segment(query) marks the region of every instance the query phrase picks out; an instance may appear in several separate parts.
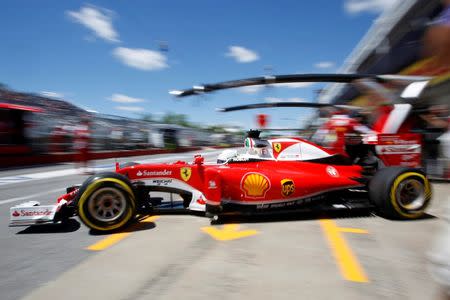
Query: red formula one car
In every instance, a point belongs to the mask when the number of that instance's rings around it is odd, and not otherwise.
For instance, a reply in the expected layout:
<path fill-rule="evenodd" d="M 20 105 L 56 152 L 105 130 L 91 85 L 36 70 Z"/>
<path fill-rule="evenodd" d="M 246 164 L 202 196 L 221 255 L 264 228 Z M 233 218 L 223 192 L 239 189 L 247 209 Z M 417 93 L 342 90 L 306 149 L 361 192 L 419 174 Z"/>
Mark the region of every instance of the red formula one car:
<path fill-rule="evenodd" d="M 147 214 L 161 210 L 182 209 L 204 213 L 215 220 L 222 215 L 238 213 L 268 213 L 288 210 L 335 209 L 347 209 L 364 207 L 373 208 L 385 217 L 413 219 L 422 217 L 431 199 L 431 187 L 425 174 L 416 165 L 417 140 L 405 135 L 397 136 L 384 136 L 399 128 L 406 117 L 412 105 L 403 105 L 387 118 L 387 131 L 368 136 L 367 144 L 374 143 L 392 159 L 402 159 L 406 165 L 392 167 L 387 163 L 375 165 L 357 163 L 347 155 L 324 148 L 304 139 L 294 138 L 260 139 L 258 131 L 250 131 L 241 150 L 225 150 L 214 164 L 205 164 L 203 157 L 197 155 L 191 163 L 179 161 L 169 164 L 133 164 L 117 165 L 115 172 L 101 173 L 90 177 L 82 185 L 69 187 L 66 194 L 61 196 L 56 205 L 41 206 L 36 202 L 26 203 L 10 208 L 11 225 L 30 225 L 62 221 L 77 214 L 82 222 L 92 229 L 100 231 L 110 231 L 122 228 L 140 214 Z M 171 92 L 177 96 L 187 96 L 217 90 L 251 85 L 305 81 L 320 82 L 351 82 L 362 79 L 369 79 L 375 82 L 390 80 L 386 77 L 367 75 L 290 75 L 253 78 L 194 87 L 188 90 Z M 418 94 L 414 85 L 410 94 Z"/>
<path fill-rule="evenodd" d="M 117 165 L 115 172 L 102 173 L 91 176 L 80 186 L 68 187 L 67 193 L 58 199 L 58 204 L 49 206 L 39 206 L 38 202 L 22 204 L 11 208 L 11 226 L 38 224 L 63 221 L 78 214 L 81 221 L 95 231 L 110 231 L 119 229 L 125 226 L 140 214 L 147 214 L 163 210 L 182 209 L 201 212 L 214 219 L 226 214 L 241 213 L 260 213 L 328 207 L 338 209 L 346 209 L 360 207 L 373 207 L 382 215 L 391 218 L 415 219 L 422 216 L 431 199 L 431 188 L 426 176 L 418 169 L 402 167 L 385 168 L 377 172 L 374 177 L 365 174 L 361 166 L 352 164 L 345 156 L 333 153 L 308 141 L 297 138 L 259 139 L 259 131 L 250 131 L 245 141 L 245 148 L 238 150 L 225 150 L 218 158 L 217 163 L 205 164 L 202 156 L 196 156 L 192 163 L 179 161 L 167 164 L 126 164 L 122 166 Z"/>

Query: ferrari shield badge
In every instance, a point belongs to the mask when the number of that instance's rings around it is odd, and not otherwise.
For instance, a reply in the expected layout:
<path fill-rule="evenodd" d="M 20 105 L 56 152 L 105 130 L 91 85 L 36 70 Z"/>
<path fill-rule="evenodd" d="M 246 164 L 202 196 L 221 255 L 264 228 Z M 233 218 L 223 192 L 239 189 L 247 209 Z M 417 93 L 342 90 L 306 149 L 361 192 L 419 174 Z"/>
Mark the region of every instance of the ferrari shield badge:
<path fill-rule="evenodd" d="M 283 197 L 287 197 L 294 193 L 295 191 L 295 185 L 293 180 L 291 179 L 285 179 L 281 180 L 281 193 Z"/>
<path fill-rule="evenodd" d="M 265 176 L 259 173 L 247 173 L 243 178 L 241 182 L 241 189 L 245 194 L 246 198 L 264 198 L 266 193 L 270 188 L 270 183 L 269 179 Z"/>
<path fill-rule="evenodd" d="M 274 150 L 278 153 L 280 152 L 282 147 L 281 144 L 282 143 L 274 143 L 273 146 Z"/>
<path fill-rule="evenodd" d="M 184 181 L 188 181 L 190 179 L 192 172 L 191 168 L 189 167 L 183 167 L 180 169 L 180 173 L 181 177 Z"/>

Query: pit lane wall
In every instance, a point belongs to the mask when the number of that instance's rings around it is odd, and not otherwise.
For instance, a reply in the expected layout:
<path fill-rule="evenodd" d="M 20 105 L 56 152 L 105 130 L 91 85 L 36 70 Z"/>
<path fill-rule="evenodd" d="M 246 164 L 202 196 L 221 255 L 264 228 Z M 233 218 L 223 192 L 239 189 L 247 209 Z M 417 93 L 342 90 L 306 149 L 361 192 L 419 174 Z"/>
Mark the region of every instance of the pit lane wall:
<path fill-rule="evenodd" d="M 45 164 L 54 164 L 58 163 L 79 161 L 79 154 L 72 152 L 74 153 L 52 153 L 37 155 L 32 155 L 9 157 L 0 156 L 0 168 L 18 167 Z M 93 160 L 115 158 L 138 156 L 162 154 L 181 153 L 185 152 L 196 151 L 203 149 L 202 147 L 182 147 L 184 148 L 170 149 L 145 149 L 133 150 L 111 151 L 101 151 L 89 153 L 89 160 Z M 224 146 L 209 146 L 208 148 L 219 149 L 223 149 L 235 146 L 237 145 Z"/>

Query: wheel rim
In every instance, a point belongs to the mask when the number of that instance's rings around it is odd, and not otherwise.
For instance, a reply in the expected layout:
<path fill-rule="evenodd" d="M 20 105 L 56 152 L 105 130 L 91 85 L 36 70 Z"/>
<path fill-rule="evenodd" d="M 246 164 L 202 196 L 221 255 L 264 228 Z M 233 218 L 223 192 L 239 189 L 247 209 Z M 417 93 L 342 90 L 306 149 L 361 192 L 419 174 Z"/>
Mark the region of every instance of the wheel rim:
<path fill-rule="evenodd" d="M 417 179 L 410 178 L 405 180 L 400 183 L 397 189 L 396 194 L 396 199 L 399 205 L 404 209 L 409 211 L 421 209 L 425 203 L 425 188 L 421 181 Z"/>
<path fill-rule="evenodd" d="M 99 221 L 106 222 L 116 221 L 118 219 L 123 215 L 126 209 L 126 200 L 125 196 L 121 191 L 116 188 L 106 187 L 99 189 L 93 193 L 90 199 L 88 206 L 88 210 L 92 217 Z"/>

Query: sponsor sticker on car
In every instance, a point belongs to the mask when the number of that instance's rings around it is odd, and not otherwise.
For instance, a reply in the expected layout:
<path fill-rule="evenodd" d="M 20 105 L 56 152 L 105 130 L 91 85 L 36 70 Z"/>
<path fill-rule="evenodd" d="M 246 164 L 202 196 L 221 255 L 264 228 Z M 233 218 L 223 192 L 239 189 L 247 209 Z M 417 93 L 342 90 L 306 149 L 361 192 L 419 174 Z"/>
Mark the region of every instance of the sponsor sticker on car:
<path fill-rule="evenodd" d="M 10 208 L 10 222 L 13 226 L 16 222 L 17 224 L 24 223 L 36 223 L 52 221 L 54 218 L 58 205 L 49 205 L 45 206 L 38 206 L 24 207 L 16 206 Z"/>
<path fill-rule="evenodd" d="M 281 180 L 281 193 L 283 197 L 287 197 L 291 195 L 295 192 L 295 184 L 293 180 L 291 179 L 286 178 L 286 179 Z"/>
<path fill-rule="evenodd" d="M 254 173 L 252 172 L 245 174 L 241 181 L 241 190 L 245 193 L 245 197 L 250 198 L 264 198 L 266 193 L 271 187 L 270 181 L 265 175 L 258 173 Z"/>
<path fill-rule="evenodd" d="M 273 149 L 278 153 L 281 151 L 282 147 L 281 143 L 274 143 L 273 145 Z"/>
<path fill-rule="evenodd" d="M 151 170 L 142 170 L 144 171 L 139 170 L 136 174 L 136 176 L 141 177 L 141 176 L 145 177 L 158 176 L 170 176 L 172 175 L 172 171 L 168 170 L 164 169 L 166 170 L 157 170 L 159 171 Z"/>
<path fill-rule="evenodd" d="M 326 171 L 327 172 L 329 176 L 334 177 L 339 177 L 339 172 L 332 166 L 327 166 Z"/>
<path fill-rule="evenodd" d="M 192 174 L 192 169 L 189 167 L 182 167 L 180 170 L 180 175 L 183 180 L 187 182 L 190 178 Z"/>
<path fill-rule="evenodd" d="M 162 185 L 165 186 L 172 184 L 172 179 L 154 179 L 153 181 L 152 179 L 152 184 L 160 186 Z"/>

